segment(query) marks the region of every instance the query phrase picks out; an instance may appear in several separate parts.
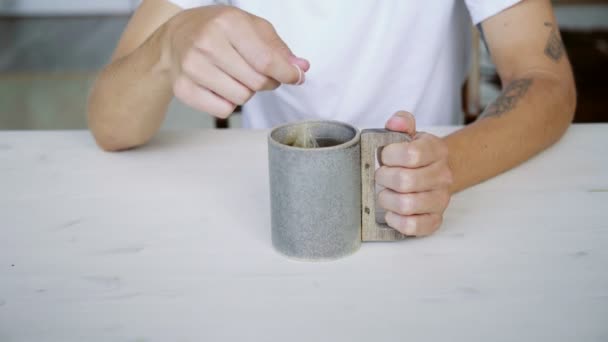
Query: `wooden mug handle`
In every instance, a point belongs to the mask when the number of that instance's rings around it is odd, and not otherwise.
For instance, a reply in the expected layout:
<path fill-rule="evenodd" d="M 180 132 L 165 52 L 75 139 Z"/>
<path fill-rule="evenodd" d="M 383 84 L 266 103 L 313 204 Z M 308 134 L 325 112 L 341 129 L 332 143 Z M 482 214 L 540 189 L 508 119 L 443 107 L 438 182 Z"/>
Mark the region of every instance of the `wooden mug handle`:
<path fill-rule="evenodd" d="M 375 162 L 377 151 L 388 144 L 402 142 L 409 142 L 412 140 L 409 134 L 381 129 L 364 129 L 361 133 L 360 143 L 361 153 L 361 164 L 362 218 L 362 230 L 361 235 L 362 241 L 393 241 L 402 240 L 407 237 L 384 223 L 378 223 L 376 219 L 375 180 Z"/>

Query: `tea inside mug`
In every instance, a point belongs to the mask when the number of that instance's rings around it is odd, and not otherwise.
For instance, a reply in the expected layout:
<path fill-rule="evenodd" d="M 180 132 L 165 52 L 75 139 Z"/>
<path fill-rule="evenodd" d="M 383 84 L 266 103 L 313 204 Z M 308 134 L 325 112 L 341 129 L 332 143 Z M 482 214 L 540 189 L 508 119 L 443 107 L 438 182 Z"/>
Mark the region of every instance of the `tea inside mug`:
<path fill-rule="evenodd" d="M 339 123 L 312 121 L 306 121 L 285 126 L 283 129 L 277 131 L 272 134 L 274 140 L 285 145 L 302 148 L 319 148 L 337 146 L 352 140 L 356 134 L 352 129 Z"/>

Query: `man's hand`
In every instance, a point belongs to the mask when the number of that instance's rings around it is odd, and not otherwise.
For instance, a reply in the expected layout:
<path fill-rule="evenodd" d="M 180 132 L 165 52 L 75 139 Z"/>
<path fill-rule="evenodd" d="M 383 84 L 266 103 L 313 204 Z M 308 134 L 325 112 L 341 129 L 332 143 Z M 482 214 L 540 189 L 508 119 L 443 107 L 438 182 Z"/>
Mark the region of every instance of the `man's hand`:
<path fill-rule="evenodd" d="M 406 235 L 411 236 L 421 236 L 430 235 L 438 229 L 443 219 L 443 213 L 447 207 L 451 196 L 449 188 L 452 182 L 452 174 L 448 164 L 448 151 L 447 146 L 442 139 L 430 134 L 420 132 L 416 133 L 415 120 L 412 114 L 405 112 L 397 112 L 385 123 L 388 130 L 404 132 L 410 134 L 414 139 L 409 143 L 397 143 L 389 145 L 382 149 L 381 158 L 383 165 L 376 172 L 376 183 L 387 188 L 378 193 L 378 204 L 387 211 L 385 218 L 388 225 Z"/>
<path fill-rule="evenodd" d="M 88 104 L 88 124 L 99 146 L 105 150 L 112 151 L 124 150 L 145 144 L 160 128 L 170 103 L 174 96 L 195 109 L 223 118 L 229 116 L 237 106 L 245 103 L 257 91 L 277 88 L 281 83 L 296 84 L 304 82 L 304 75 L 310 64 L 305 60 L 294 56 L 269 23 L 263 19 L 233 7 L 223 6 L 207 6 L 184 11 L 167 0 L 145 0 L 136 10 L 120 40 L 110 63 L 100 72 L 92 89 Z"/>
<path fill-rule="evenodd" d="M 224 6 L 207 6 L 181 12 L 169 21 L 165 43 L 164 54 L 170 71 L 174 95 L 193 108 L 224 119 L 232 113 L 236 106 L 244 104 L 258 91 L 276 89 L 281 83 L 292 84 L 301 84 L 304 80 L 304 72 L 308 70 L 309 64 L 306 60 L 295 57 L 278 35 L 271 24 L 263 19 L 234 7 Z"/>

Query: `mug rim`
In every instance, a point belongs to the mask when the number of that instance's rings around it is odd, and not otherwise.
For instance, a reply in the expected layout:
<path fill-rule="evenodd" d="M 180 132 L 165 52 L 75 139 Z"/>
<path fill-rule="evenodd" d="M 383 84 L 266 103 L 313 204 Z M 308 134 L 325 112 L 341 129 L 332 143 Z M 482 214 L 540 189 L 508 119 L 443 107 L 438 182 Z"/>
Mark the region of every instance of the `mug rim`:
<path fill-rule="evenodd" d="M 278 147 L 288 149 L 306 151 L 310 152 L 315 151 L 323 151 L 343 149 L 350 147 L 359 143 L 360 137 L 360 130 L 352 125 L 341 121 L 333 120 L 304 120 L 282 124 L 272 128 L 268 134 L 268 139 L 269 143 Z M 349 140 L 337 145 L 313 148 L 308 148 L 293 146 L 284 144 L 274 139 L 272 135 L 277 131 L 292 126 L 300 125 L 306 123 L 311 123 L 332 124 L 348 128 L 355 132 L 354 136 Z"/>

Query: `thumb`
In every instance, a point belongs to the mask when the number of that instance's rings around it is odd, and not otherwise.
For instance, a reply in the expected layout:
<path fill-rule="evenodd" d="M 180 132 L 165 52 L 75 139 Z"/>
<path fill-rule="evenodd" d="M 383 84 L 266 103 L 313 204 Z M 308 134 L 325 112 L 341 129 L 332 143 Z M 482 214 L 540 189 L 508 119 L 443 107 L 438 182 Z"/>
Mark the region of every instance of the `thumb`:
<path fill-rule="evenodd" d="M 386 129 L 393 131 L 402 132 L 409 134 L 410 136 L 414 136 L 416 133 L 416 127 L 414 115 L 410 113 L 405 111 L 398 111 L 389 118 L 385 125 Z"/>
<path fill-rule="evenodd" d="M 297 57 L 291 53 L 288 57 L 288 61 L 292 64 L 298 66 L 302 71 L 307 72 L 310 68 L 310 62 L 307 60 L 303 58 Z"/>

